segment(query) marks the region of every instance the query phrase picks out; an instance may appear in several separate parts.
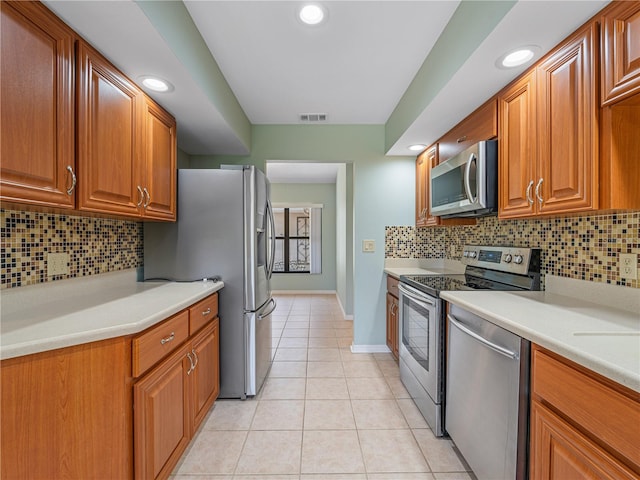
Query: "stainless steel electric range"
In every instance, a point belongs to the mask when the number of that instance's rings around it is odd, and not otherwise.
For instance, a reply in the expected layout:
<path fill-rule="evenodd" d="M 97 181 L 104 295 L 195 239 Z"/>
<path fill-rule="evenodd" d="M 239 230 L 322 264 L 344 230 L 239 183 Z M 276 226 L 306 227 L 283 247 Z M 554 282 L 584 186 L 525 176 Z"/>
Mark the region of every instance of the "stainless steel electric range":
<path fill-rule="evenodd" d="M 400 375 L 403 383 L 435 435 L 441 436 L 445 435 L 444 418 L 445 373 L 444 343 L 445 335 L 445 304 L 439 297 L 441 291 L 464 290 L 540 290 L 540 250 L 531 248 L 495 246 L 477 246 L 469 245 L 464 247 L 462 261 L 466 266 L 464 274 L 414 275 L 400 277 L 399 289 L 400 317 L 399 325 Z"/>

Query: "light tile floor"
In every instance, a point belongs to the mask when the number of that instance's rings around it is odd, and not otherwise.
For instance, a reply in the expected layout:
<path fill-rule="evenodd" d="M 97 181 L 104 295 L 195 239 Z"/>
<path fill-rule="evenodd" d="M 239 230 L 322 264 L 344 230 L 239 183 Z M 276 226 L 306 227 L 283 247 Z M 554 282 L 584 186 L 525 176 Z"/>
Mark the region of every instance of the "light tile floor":
<path fill-rule="evenodd" d="M 390 354 L 352 354 L 349 348 L 352 342 L 352 322 L 343 320 L 334 295 L 279 295 L 273 318 L 273 345 L 274 363 L 259 396 L 245 400 L 218 400 L 173 473 L 173 480 L 467 480 L 471 478 L 452 448 L 451 442 L 434 436 L 399 379 L 398 367 Z"/>

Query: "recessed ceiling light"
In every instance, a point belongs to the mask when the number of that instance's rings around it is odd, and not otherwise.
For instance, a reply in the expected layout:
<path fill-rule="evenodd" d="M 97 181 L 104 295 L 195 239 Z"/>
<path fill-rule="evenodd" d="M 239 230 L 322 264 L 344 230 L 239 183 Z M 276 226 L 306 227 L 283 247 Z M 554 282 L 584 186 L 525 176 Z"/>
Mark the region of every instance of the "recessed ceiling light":
<path fill-rule="evenodd" d="M 317 25 L 321 23 L 324 19 L 326 15 L 325 9 L 321 5 L 317 4 L 305 4 L 299 11 L 299 19 L 304 23 L 310 25 Z"/>
<path fill-rule="evenodd" d="M 535 46 L 524 46 L 509 52 L 501 56 L 496 63 L 500 68 L 513 68 L 524 64 L 532 60 L 537 51 L 539 51 L 539 47 Z"/>
<path fill-rule="evenodd" d="M 168 92 L 174 89 L 173 85 L 169 82 L 165 80 L 158 77 L 152 76 L 143 76 L 138 78 L 142 79 L 142 84 L 147 88 L 156 92 Z"/>
<path fill-rule="evenodd" d="M 421 151 L 425 149 L 426 147 L 426 145 L 420 144 L 413 144 L 415 145 L 411 145 L 407 148 L 411 151 Z"/>

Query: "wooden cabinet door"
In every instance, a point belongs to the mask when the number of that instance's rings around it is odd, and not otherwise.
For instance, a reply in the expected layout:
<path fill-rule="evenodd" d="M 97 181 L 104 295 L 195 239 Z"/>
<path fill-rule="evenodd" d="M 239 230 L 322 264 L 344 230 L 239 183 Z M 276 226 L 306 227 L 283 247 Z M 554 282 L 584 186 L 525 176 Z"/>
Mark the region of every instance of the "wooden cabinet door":
<path fill-rule="evenodd" d="M 498 110 L 500 138 L 499 143 L 499 216 L 503 218 L 509 218 L 534 215 L 535 211 L 535 204 L 533 199 L 535 179 L 537 179 L 537 154 L 535 94 L 536 90 L 535 79 L 535 70 L 532 71 L 515 82 L 501 92 L 498 98 Z"/>
<path fill-rule="evenodd" d="M 423 226 L 438 226 L 441 222 L 440 217 L 433 216 L 430 212 L 431 198 L 430 184 L 431 178 L 431 169 L 435 167 L 438 163 L 438 146 L 433 146 L 427 150 L 426 155 L 427 156 L 426 161 L 425 178 L 424 182 L 425 184 L 424 191 L 426 208 L 423 222 Z"/>
<path fill-rule="evenodd" d="M 634 94 L 640 92 L 640 2 L 613 2 L 605 11 L 601 19 L 602 30 L 601 34 L 602 56 L 602 105 L 609 105 Z"/>
<path fill-rule="evenodd" d="M 496 98 L 494 97 L 482 105 L 441 138 L 438 142 L 438 150 L 439 162 L 445 161 L 470 147 L 477 142 L 494 138 L 498 135 Z"/>
<path fill-rule="evenodd" d="M 539 140 L 538 161 L 538 176 L 533 194 L 539 214 L 562 213 L 587 210 L 597 208 L 598 177 L 597 162 L 598 141 L 597 62 L 597 25 L 592 23 L 576 33 L 537 67 L 537 117 L 538 121 L 537 134 Z"/>
<path fill-rule="evenodd" d="M 196 363 L 195 369 L 191 372 L 191 380 L 193 388 L 193 393 L 192 397 L 193 405 L 193 431 L 197 430 L 219 393 L 219 321 L 216 317 L 192 342 L 192 355 L 195 359 Z"/>
<path fill-rule="evenodd" d="M 387 345 L 396 359 L 398 359 L 399 348 L 398 339 L 398 330 L 399 326 L 398 321 L 398 305 L 399 307 L 398 299 L 389 293 L 387 293 L 387 320 L 386 324 L 387 330 Z"/>
<path fill-rule="evenodd" d="M 531 453 L 530 476 L 531 480 L 601 479 L 612 480 L 624 479 L 629 480 L 638 478 L 633 472 L 597 445 L 540 403 L 535 400 L 532 404 L 531 417 L 531 438 L 530 445 Z"/>
<path fill-rule="evenodd" d="M 154 102 L 147 98 L 145 102 L 145 141 L 146 153 L 145 180 L 143 184 L 143 191 L 145 198 L 143 203 L 145 216 L 149 218 L 169 220 L 175 220 L 176 216 L 176 124 L 175 119 Z"/>
<path fill-rule="evenodd" d="M 416 208 L 415 215 L 417 227 L 425 225 L 425 220 L 428 213 L 428 175 L 429 161 L 427 157 L 428 153 L 428 150 L 426 150 L 416 157 Z"/>
<path fill-rule="evenodd" d="M 75 34 L 42 5 L 35 2 L 4 2 L 0 4 L 1 25 L 0 60 L 0 94 L 1 98 L 0 119 L 1 152 L 0 173 L 1 199 L 64 208 L 73 208 L 75 204 L 75 192 L 72 187 L 75 168 L 74 140 L 75 136 L 73 84 Z"/>
<path fill-rule="evenodd" d="M 141 182 L 144 170 L 144 154 L 141 150 L 143 102 L 144 98 L 142 92 L 96 51 L 81 40 L 78 45 L 78 67 L 77 84 L 78 120 L 78 208 L 81 210 L 137 217 L 144 201 Z"/>
<path fill-rule="evenodd" d="M 191 355 L 189 343 L 171 356 L 134 385 L 134 433 L 135 479 L 154 479 L 159 477 L 166 478 L 170 474 L 190 440 L 191 434 L 190 381 L 188 373 L 192 370 L 190 361 L 186 354 Z"/>

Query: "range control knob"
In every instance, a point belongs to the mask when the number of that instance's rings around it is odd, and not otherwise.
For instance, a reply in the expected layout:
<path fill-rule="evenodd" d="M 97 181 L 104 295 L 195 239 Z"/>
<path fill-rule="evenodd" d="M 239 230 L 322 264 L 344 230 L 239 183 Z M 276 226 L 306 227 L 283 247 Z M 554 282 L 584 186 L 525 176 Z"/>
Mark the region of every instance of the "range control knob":
<path fill-rule="evenodd" d="M 523 263 L 523 256 L 521 255 L 515 255 L 514 259 L 514 263 L 518 265 Z"/>
<path fill-rule="evenodd" d="M 512 259 L 512 255 L 510 254 L 506 254 L 503 260 L 506 263 L 511 263 Z"/>
<path fill-rule="evenodd" d="M 469 253 L 469 257 L 473 259 L 476 258 L 477 254 L 477 252 L 475 251 L 470 251 Z"/>

